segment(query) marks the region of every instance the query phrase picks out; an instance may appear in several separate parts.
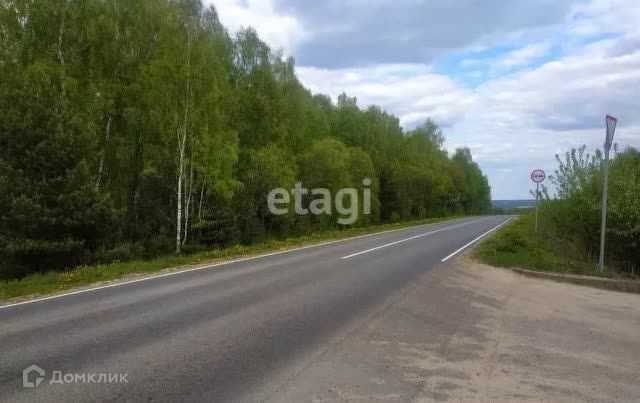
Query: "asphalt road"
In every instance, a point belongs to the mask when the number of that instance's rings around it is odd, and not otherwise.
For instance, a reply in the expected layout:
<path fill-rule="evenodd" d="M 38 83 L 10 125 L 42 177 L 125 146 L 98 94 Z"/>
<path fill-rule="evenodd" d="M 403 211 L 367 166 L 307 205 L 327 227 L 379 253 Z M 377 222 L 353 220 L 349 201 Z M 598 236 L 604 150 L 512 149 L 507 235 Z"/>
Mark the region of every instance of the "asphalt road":
<path fill-rule="evenodd" d="M 373 235 L 249 259 L 197 270 L 23 304 L 0 307 L 0 401 L 93 401 L 97 400 L 226 401 L 265 400 L 331 345 L 367 319 L 387 297 L 400 291 L 421 273 L 508 219 L 497 216 L 468 218 Z M 23 387 L 23 370 L 33 364 L 46 371 L 39 385 L 31 388 Z M 32 371 L 28 380 L 33 382 L 38 374 Z"/>

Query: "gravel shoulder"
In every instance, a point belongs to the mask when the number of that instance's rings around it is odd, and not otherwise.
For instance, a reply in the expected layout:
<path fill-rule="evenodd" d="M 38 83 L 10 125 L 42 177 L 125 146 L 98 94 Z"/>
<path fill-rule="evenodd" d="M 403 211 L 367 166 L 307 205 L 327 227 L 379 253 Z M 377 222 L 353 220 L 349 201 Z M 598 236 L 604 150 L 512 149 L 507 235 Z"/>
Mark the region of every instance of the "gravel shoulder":
<path fill-rule="evenodd" d="M 422 275 L 409 287 L 388 299 L 382 310 L 303 369 L 271 396 L 274 401 L 430 401 L 439 400 L 520 401 L 636 401 L 640 400 L 640 384 L 637 379 L 640 369 L 640 295 L 598 289 L 524 276 L 509 270 L 491 267 L 462 256 Z"/>

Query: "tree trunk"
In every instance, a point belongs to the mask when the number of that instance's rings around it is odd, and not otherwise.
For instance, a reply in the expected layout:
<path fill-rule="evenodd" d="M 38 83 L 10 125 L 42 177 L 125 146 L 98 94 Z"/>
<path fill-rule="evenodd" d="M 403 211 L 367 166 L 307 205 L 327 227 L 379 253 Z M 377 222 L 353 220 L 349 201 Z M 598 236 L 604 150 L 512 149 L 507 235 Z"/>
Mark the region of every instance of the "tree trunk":
<path fill-rule="evenodd" d="M 182 172 L 180 172 L 178 177 L 177 194 L 177 210 L 176 227 L 177 225 L 176 232 L 176 254 L 181 254 L 181 226 L 182 216 L 181 218 L 182 210 L 181 190 L 182 184 Z"/>
<path fill-rule="evenodd" d="M 182 134 L 178 128 L 179 156 L 178 180 L 177 191 L 176 237 L 176 253 L 181 254 L 182 207 L 182 186 L 184 174 L 184 168 L 185 150 L 188 133 L 189 110 L 189 106 L 191 94 L 191 76 L 190 71 L 191 49 L 191 32 L 187 31 L 187 38 L 186 73 L 186 89 L 183 121 L 181 129 Z"/>
<path fill-rule="evenodd" d="M 185 213 L 184 232 L 184 236 L 182 242 L 183 246 L 186 243 L 188 235 L 188 230 L 190 210 L 192 192 L 193 184 L 193 160 L 190 163 L 190 172 L 188 188 L 186 204 Z"/>
<path fill-rule="evenodd" d="M 62 4 L 61 17 L 58 35 L 57 52 L 57 57 L 60 64 L 62 68 L 63 78 L 61 85 L 61 99 L 64 100 L 66 95 L 65 90 L 64 76 L 66 75 L 65 68 L 65 63 L 63 49 L 63 38 L 65 29 L 66 19 L 67 0 L 63 0 Z"/>
<path fill-rule="evenodd" d="M 109 116 L 106 127 L 105 132 L 105 143 L 100 159 L 97 177 L 96 185 L 96 189 L 100 188 L 101 179 L 103 171 L 105 156 L 109 140 L 110 134 L 110 129 L 112 118 L 112 116 Z"/>
<path fill-rule="evenodd" d="M 203 201 L 204 189 L 206 180 L 206 176 L 205 175 L 205 180 L 203 180 L 202 186 L 201 188 L 199 204 L 198 211 L 198 221 L 200 222 L 202 219 L 202 209 Z"/>
<path fill-rule="evenodd" d="M 180 146 L 179 157 L 178 177 L 177 190 L 177 206 L 176 229 L 176 253 L 179 254 L 181 253 L 181 241 L 182 219 L 182 184 L 183 180 L 185 143 L 187 130 L 184 127 Z"/>

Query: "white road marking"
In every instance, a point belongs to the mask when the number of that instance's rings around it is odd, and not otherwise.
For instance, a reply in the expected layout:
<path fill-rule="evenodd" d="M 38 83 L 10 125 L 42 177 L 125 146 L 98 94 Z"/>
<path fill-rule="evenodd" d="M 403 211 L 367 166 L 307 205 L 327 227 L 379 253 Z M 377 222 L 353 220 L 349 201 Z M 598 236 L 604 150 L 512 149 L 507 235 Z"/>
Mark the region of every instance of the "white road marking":
<path fill-rule="evenodd" d="M 492 232 L 496 230 L 510 221 L 512 217 L 509 217 L 507 220 L 489 230 L 463 246 L 452 253 L 441 260 L 441 262 L 445 262 L 474 243 L 481 239 Z"/>
<path fill-rule="evenodd" d="M 461 224 L 451 226 L 432 231 L 425 233 L 402 239 L 397 241 L 385 244 L 372 248 L 341 257 L 341 259 L 346 259 L 371 252 L 380 249 L 398 244 L 404 242 L 418 238 L 434 234 L 443 231 L 451 229 L 468 225 L 476 222 L 482 219 L 478 219 L 472 221 Z"/>
<path fill-rule="evenodd" d="M 7 308 L 55 299 L 105 289 L 132 284 L 136 283 L 185 273 L 202 270 L 215 268 L 226 265 L 282 254 L 348 241 L 363 238 L 420 227 L 437 224 L 458 221 L 465 218 L 457 218 L 455 219 L 447 220 L 439 223 L 419 225 L 414 227 L 409 227 L 387 230 L 369 234 L 362 235 L 331 241 L 308 245 L 290 249 L 243 258 L 211 264 L 183 270 L 179 270 L 169 273 L 154 275 L 134 280 L 124 281 L 106 285 L 59 294 L 5 305 L 0 305 L 0 310 Z"/>

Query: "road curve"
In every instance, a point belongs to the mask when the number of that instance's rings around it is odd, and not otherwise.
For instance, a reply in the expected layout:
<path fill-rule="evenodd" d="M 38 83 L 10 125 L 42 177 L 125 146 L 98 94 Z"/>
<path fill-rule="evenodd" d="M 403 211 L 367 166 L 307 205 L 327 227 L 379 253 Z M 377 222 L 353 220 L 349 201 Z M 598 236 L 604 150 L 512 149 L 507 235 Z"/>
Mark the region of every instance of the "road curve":
<path fill-rule="evenodd" d="M 97 400 L 226 401 L 265 400 L 293 375 L 378 309 L 386 298 L 401 290 L 423 271 L 434 267 L 451 254 L 508 220 L 505 216 L 467 218 L 378 234 L 230 263 L 201 270 L 197 270 L 23 304 L 0 307 L 0 401 L 93 401 Z M 46 372 L 39 386 L 24 388 L 23 370 L 34 363 Z M 28 379 L 32 381 L 38 374 L 33 372 Z"/>

